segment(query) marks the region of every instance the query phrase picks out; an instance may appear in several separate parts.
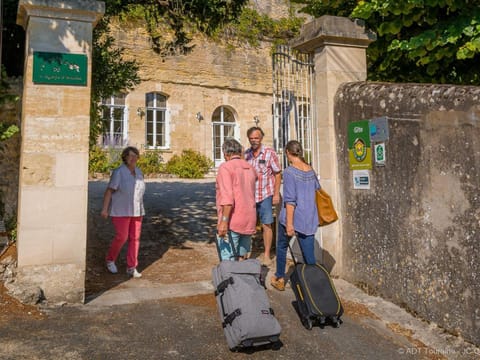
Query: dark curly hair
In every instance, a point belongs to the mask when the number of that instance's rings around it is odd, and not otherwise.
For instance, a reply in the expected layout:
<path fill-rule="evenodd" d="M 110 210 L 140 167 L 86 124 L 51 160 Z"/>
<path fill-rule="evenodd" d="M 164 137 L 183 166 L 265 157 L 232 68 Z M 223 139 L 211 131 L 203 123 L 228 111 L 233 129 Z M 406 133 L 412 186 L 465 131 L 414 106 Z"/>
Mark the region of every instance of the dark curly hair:
<path fill-rule="evenodd" d="M 130 151 L 136 154 L 138 158 L 140 156 L 139 151 L 136 147 L 131 146 L 127 146 L 122 152 L 121 157 L 124 164 L 126 164 L 126 160 L 128 155 L 129 155 Z"/>

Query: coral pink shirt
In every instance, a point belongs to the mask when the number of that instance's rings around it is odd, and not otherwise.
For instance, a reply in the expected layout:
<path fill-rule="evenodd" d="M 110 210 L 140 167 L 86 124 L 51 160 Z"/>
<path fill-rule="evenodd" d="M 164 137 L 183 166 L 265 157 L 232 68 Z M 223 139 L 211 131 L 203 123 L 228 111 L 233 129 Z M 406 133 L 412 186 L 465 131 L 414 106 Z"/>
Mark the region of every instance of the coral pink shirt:
<path fill-rule="evenodd" d="M 230 215 L 229 226 L 229 230 L 246 235 L 254 234 L 256 229 L 256 213 L 255 190 L 255 185 L 257 177 L 255 169 L 249 163 L 243 159 L 235 158 L 221 164 L 218 170 L 216 181 L 216 204 L 219 223 L 222 217 L 222 205 L 232 205 L 232 211 Z"/>

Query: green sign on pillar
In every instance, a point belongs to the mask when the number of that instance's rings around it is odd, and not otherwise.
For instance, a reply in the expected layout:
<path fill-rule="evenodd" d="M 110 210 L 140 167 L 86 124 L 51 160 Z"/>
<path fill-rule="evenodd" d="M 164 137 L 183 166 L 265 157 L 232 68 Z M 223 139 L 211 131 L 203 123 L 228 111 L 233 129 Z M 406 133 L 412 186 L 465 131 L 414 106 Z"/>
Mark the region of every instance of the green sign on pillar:
<path fill-rule="evenodd" d="M 37 84 L 47 84 L 68 85 L 87 86 L 87 65 L 88 67 L 87 56 L 83 54 L 57 53 L 45 52 L 34 52 L 33 57 L 33 82 Z"/>
<path fill-rule="evenodd" d="M 348 140 L 349 158 L 350 170 L 368 170 L 372 168 L 372 159 L 370 137 L 369 120 L 353 122 L 348 124 Z"/>

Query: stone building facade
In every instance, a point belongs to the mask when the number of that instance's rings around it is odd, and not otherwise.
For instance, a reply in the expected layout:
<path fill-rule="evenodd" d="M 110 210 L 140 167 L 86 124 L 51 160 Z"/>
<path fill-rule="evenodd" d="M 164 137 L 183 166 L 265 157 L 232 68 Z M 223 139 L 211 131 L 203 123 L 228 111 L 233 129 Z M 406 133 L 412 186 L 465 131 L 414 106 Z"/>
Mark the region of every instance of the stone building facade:
<path fill-rule="evenodd" d="M 273 140 L 272 127 L 272 43 L 264 42 L 258 47 L 243 45 L 234 47 L 214 41 L 198 34 L 189 45 L 193 45 L 193 50 L 186 55 L 169 56 L 163 58 L 152 50 L 150 37 L 146 30 L 139 26 L 129 28 L 119 24 L 113 24 L 112 30 L 118 45 L 125 49 L 126 58 L 135 59 L 139 64 L 141 82 L 135 89 L 124 96 L 104 99 L 107 134 L 100 140 L 100 144 L 107 146 L 115 145 L 120 147 L 126 144 L 137 146 L 141 151 L 154 150 L 159 152 L 164 161 L 168 161 L 174 154 L 178 154 L 185 149 L 195 150 L 215 161 L 217 167 L 222 160 L 221 146 L 225 137 L 234 137 L 247 147 L 246 131 L 250 126 L 258 125 L 266 131 L 265 143 L 272 144 Z M 260 12 L 266 13 L 273 17 L 288 17 L 289 6 L 288 1 L 278 0 L 276 1 L 259 1 L 251 4 Z"/>

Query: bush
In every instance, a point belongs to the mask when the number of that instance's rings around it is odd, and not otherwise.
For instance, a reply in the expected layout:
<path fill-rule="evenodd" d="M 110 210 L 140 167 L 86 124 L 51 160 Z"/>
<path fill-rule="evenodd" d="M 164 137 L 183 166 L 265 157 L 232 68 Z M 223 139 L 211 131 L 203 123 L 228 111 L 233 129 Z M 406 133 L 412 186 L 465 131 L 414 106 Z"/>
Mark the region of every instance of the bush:
<path fill-rule="evenodd" d="M 182 178 L 190 178 L 194 179 L 203 178 L 204 176 L 214 164 L 212 160 L 201 154 L 200 153 L 190 149 L 182 151 L 181 156 L 175 155 L 167 162 L 166 167 L 166 171 L 169 173 L 174 174 Z"/>
<path fill-rule="evenodd" d="M 90 148 L 89 153 L 89 163 L 88 167 L 89 169 L 89 173 L 104 173 L 106 170 L 107 158 L 106 154 L 101 148 L 97 146 L 94 146 Z"/>
<path fill-rule="evenodd" d="M 95 173 L 108 174 L 114 169 L 121 165 L 122 162 L 121 157 L 121 153 L 123 149 L 109 147 L 105 149 L 95 145 L 89 150 L 89 173 L 91 174 Z M 138 169 L 139 167 L 144 174 L 156 174 L 165 172 L 165 164 L 162 164 L 162 158 L 159 152 L 152 151 L 141 154 L 137 163 Z"/>
<path fill-rule="evenodd" d="M 156 174 L 165 172 L 165 164 L 161 164 L 163 160 L 160 153 L 153 151 L 149 151 L 141 155 L 137 163 L 137 165 L 144 174 Z"/>
<path fill-rule="evenodd" d="M 100 173 L 105 174 L 110 173 L 111 170 L 121 165 L 121 149 L 110 148 L 107 150 L 105 150 L 100 147 L 95 145 L 89 149 L 89 173 Z"/>

